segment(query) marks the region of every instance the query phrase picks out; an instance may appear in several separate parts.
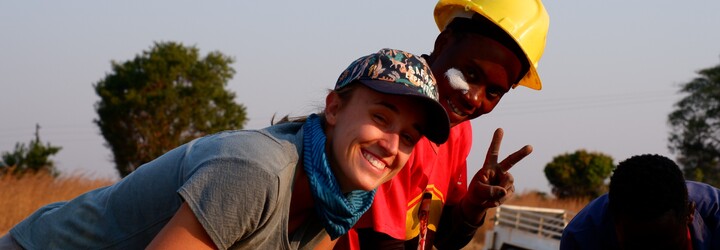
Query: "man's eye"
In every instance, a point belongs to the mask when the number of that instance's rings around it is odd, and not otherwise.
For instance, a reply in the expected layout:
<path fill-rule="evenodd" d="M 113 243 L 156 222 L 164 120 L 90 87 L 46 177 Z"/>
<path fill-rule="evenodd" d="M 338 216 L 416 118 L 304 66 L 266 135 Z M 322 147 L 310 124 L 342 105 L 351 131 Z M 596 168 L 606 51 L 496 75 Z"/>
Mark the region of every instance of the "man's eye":
<path fill-rule="evenodd" d="M 496 98 L 497 97 L 501 95 L 498 92 L 494 91 L 488 91 L 488 96 L 492 98 Z"/>
<path fill-rule="evenodd" d="M 468 82 L 474 82 L 476 81 L 478 76 L 477 75 L 477 74 L 473 72 L 469 72 L 468 74 L 467 72 L 467 78 Z"/>
<path fill-rule="evenodd" d="M 482 80 L 483 75 L 482 72 L 477 69 L 471 67 L 471 68 L 466 71 L 466 75 L 467 79 L 466 80 L 470 83 L 476 83 Z"/>
<path fill-rule="evenodd" d="M 504 91 L 503 91 L 498 88 L 488 88 L 488 89 L 487 93 L 488 97 L 492 98 L 496 98 L 501 97 L 504 95 Z"/>

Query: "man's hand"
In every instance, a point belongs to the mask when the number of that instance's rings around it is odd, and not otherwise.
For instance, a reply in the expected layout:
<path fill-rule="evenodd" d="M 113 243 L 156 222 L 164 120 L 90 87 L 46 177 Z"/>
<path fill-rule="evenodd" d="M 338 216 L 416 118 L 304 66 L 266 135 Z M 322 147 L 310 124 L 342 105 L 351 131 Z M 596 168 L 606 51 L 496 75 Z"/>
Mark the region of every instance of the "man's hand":
<path fill-rule="evenodd" d="M 487 209 L 501 205 L 513 195 L 515 190 L 513 183 L 515 178 L 507 171 L 517 163 L 532 152 L 532 146 L 528 145 L 513 153 L 503 160 L 498 163 L 499 153 L 501 143 L 503 135 L 503 130 L 499 127 L 494 134 L 482 168 L 475 174 L 469 185 L 468 191 L 461 203 L 463 215 L 470 223 L 479 224 L 482 220 Z"/>

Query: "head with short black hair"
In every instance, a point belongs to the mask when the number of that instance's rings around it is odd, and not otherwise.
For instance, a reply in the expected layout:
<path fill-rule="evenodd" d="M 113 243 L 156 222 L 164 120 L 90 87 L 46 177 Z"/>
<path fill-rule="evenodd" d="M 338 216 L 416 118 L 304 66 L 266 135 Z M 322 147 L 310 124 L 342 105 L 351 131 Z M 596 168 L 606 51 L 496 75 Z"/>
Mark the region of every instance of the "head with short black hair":
<path fill-rule="evenodd" d="M 530 67 L 529 62 L 525 60 L 526 56 L 525 53 L 515 39 L 506 32 L 500 27 L 488 19 L 479 14 L 475 14 L 470 18 L 455 18 L 449 23 L 443 32 L 448 34 L 457 40 L 461 40 L 472 34 L 480 35 L 496 41 L 514 53 L 522 65 L 517 79 L 513 81 L 513 85 L 520 81 L 521 78 L 525 76 Z"/>
<path fill-rule="evenodd" d="M 613 220 L 620 245 L 627 249 L 639 247 L 646 249 L 666 248 L 672 246 L 672 249 L 682 249 L 687 246 L 687 224 L 692 221 L 693 206 L 688 201 L 688 192 L 684 177 L 680 169 L 672 160 L 660 155 L 645 154 L 631 157 L 619 163 L 610 180 L 609 195 L 609 210 Z"/>

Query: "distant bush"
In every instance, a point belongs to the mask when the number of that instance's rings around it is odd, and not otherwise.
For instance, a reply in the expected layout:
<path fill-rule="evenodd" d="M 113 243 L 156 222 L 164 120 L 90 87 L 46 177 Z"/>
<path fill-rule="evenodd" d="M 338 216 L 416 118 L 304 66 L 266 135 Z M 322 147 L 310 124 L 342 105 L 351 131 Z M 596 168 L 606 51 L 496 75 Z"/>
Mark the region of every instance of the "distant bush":
<path fill-rule="evenodd" d="M 568 199 L 585 198 L 590 199 L 595 198 L 607 191 L 606 181 L 615 167 L 611 156 L 598 152 L 590 152 L 581 149 L 572 153 L 568 153 L 556 156 L 552 161 L 545 166 L 544 171 L 545 175 L 552 187 L 552 191 L 555 196 L 562 199 Z"/>
<path fill-rule="evenodd" d="M 40 125 L 36 125 L 35 139 L 30 141 L 27 146 L 23 143 L 16 143 L 15 148 L 13 152 L 2 152 L 2 161 L 0 161 L 0 176 L 9 173 L 18 176 L 28 172 L 36 173 L 37 172 L 45 172 L 51 175 L 56 176 L 58 173 L 50 157 L 58 153 L 61 149 L 61 147 L 53 146 L 49 143 L 43 145 L 40 139 L 39 132 Z"/>

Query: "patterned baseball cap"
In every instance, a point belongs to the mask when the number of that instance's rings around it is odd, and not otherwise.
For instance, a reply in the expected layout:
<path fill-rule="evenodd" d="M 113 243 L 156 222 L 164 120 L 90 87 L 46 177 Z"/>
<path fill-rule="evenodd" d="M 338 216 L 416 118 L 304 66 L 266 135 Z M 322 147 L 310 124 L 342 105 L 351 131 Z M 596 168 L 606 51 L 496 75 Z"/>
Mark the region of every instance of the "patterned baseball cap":
<path fill-rule="evenodd" d="M 341 74 L 335 86 L 335 90 L 341 89 L 356 81 L 376 91 L 387 94 L 412 96 L 422 101 L 428 116 L 428 122 L 427 131 L 420 131 L 431 141 L 440 144 L 445 142 L 449 134 L 449 121 L 446 111 L 438 101 L 437 85 L 430 68 L 421 57 L 399 50 L 385 48 L 375 53 L 360 58 L 351 63 Z"/>

